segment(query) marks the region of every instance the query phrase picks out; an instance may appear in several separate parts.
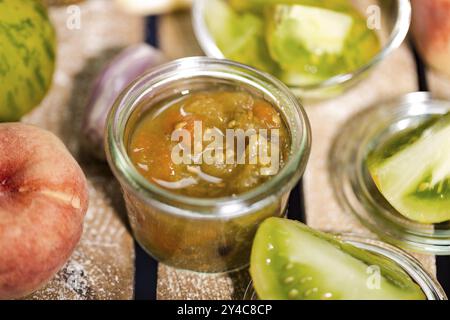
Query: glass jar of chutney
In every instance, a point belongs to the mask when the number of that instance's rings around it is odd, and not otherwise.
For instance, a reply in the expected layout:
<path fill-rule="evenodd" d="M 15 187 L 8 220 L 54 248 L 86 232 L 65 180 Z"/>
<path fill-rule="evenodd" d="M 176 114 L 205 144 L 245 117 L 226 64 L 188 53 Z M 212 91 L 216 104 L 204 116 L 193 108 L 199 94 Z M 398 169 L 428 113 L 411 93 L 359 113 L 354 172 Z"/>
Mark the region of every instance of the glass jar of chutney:
<path fill-rule="evenodd" d="M 244 268 L 248 263 L 253 238 L 259 223 L 268 217 L 284 215 L 289 194 L 304 172 L 309 154 L 311 134 L 308 120 L 303 108 L 286 86 L 272 76 L 234 62 L 203 57 L 194 57 L 177 60 L 153 70 L 132 83 L 117 100 L 109 116 L 107 127 L 106 150 L 109 164 L 122 187 L 130 223 L 136 240 L 147 252 L 162 263 L 178 268 L 202 272 L 222 272 Z M 288 156 L 284 165 L 273 177 L 241 194 L 213 197 L 200 197 L 174 192 L 151 182 L 142 175 L 132 161 L 129 152 L 130 142 L 142 118 L 150 112 L 156 114 L 161 105 L 168 101 L 177 101 L 184 96 L 214 91 L 223 90 L 245 92 L 255 98 L 266 102 L 275 107 L 286 127 L 290 141 Z"/>

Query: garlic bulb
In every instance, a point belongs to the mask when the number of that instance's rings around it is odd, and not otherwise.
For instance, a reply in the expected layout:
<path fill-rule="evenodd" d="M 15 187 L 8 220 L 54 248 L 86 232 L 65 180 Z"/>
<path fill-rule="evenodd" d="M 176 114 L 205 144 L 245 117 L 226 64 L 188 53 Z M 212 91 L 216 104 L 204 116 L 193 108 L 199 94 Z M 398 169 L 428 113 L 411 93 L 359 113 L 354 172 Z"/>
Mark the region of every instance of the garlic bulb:
<path fill-rule="evenodd" d="M 82 133 L 84 137 L 84 143 L 91 150 L 94 155 L 103 160 L 105 159 L 104 148 L 104 133 L 108 114 L 118 96 L 129 84 L 150 69 L 166 61 L 162 53 L 156 49 L 146 44 L 138 44 L 125 49 L 112 61 L 108 65 L 101 73 L 98 77 L 92 90 L 85 111 L 82 127 Z"/>

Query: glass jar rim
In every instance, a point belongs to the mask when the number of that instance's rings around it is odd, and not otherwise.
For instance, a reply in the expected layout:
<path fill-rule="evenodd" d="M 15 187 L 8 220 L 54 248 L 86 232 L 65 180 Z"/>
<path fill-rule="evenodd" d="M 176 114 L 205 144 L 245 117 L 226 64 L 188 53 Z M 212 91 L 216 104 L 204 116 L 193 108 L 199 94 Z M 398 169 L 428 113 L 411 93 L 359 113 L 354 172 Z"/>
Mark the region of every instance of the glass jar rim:
<path fill-rule="evenodd" d="M 114 173 L 125 186 L 132 186 L 146 200 L 156 200 L 163 205 L 169 205 L 179 203 L 193 207 L 198 211 L 206 210 L 212 207 L 220 209 L 217 215 L 231 216 L 243 214 L 241 202 L 251 202 L 252 206 L 257 203 L 262 206 L 275 194 L 288 188 L 292 189 L 304 172 L 309 155 L 311 142 L 311 131 L 308 118 L 304 109 L 300 103 L 285 85 L 274 77 L 251 67 L 232 61 L 203 57 L 190 57 L 176 60 L 165 64 L 150 71 L 132 83 L 119 97 L 114 104 L 108 116 L 106 132 L 106 152 L 108 161 Z M 296 146 L 291 146 L 291 154 L 284 167 L 274 176 L 266 182 L 247 192 L 235 197 L 209 198 L 197 198 L 176 194 L 149 182 L 137 170 L 128 156 L 124 142 L 123 135 L 127 121 L 131 115 L 133 105 L 143 96 L 156 89 L 159 84 L 165 84 L 178 80 L 184 80 L 204 76 L 221 79 L 221 76 L 251 86 L 255 89 L 271 95 L 294 108 L 298 114 L 299 124 L 299 135 Z M 201 214 L 196 216 L 207 217 Z"/>
<path fill-rule="evenodd" d="M 444 114 L 450 111 L 450 101 L 433 99 L 429 92 L 413 92 L 366 109 L 349 120 L 337 136 L 329 153 L 329 173 L 334 192 L 340 206 L 356 216 L 364 225 L 386 241 L 415 251 L 440 255 L 450 255 L 450 228 L 444 229 L 426 229 L 428 225 L 419 224 L 409 220 L 399 214 L 393 209 L 388 208 L 374 198 L 370 187 L 365 180 L 366 156 L 384 130 L 390 134 L 393 126 L 401 130 L 409 128 L 407 121 L 411 121 L 416 117 L 420 117 Z"/>
<path fill-rule="evenodd" d="M 382 61 L 402 44 L 408 33 L 410 28 L 412 16 L 412 9 L 410 0 L 396 0 L 398 7 L 398 11 L 395 22 L 387 42 L 378 53 L 368 62 L 356 70 L 343 74 L 339 74 L 317 84 L 298 86 L 292 86 L 292 88 L 308 91 L 323 89 L 331 87 L 348 82 L 358 77 Z M 193 24 L 194 32 L 198 41 L 200 46 L 207 56 L 224 59 L 225 57 L 221 50 L 217 46 L 204 21 L 204 11 L 207 0 L 195 0 L 191 12 Z"/>

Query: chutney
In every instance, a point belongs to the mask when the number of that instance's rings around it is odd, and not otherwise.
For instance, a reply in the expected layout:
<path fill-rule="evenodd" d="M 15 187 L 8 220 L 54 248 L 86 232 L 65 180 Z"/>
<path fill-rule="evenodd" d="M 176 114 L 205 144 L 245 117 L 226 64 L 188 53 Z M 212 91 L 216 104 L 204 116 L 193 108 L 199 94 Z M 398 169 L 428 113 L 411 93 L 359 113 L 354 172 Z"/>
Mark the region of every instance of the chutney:
<path fill-rule="evenodd" d="M 216 198 L 237 196 L 261 185 L 279 172 L 289 158 L 290 148 L 290 139 L 288 130 L 282 115 L 272 104 L 262 98 L 245 91 L 227 89 L 188 93 L 162 102 L 158 106 L 143 114 L 132 132 L 128 145 L 128 155 L 140 174 L 152 183 L 178 194 L 200 198 Z M 185 162 L 176 161 L 174 150 L 178 145 L 179 154 L 183 154 Z M 242 148 L 239 153 L 238 131 L 245 133 Z M 265 149 L 265 161 L 256 150 Z M 188 135 L 186 139 L 176 132 L 182 130 Z M 221 143 L 215 144 L 220 137 L 224 138 Z M 228 136 L 230 132 L 237 134 Z M 210 147 L 213 143 L 217 148 Z M 179 138 L 174 140 L 174 135 Z M 256 156 L 251 160 L 252 155 Z M 209 158 L 204 157 L 208 154 Z"/>

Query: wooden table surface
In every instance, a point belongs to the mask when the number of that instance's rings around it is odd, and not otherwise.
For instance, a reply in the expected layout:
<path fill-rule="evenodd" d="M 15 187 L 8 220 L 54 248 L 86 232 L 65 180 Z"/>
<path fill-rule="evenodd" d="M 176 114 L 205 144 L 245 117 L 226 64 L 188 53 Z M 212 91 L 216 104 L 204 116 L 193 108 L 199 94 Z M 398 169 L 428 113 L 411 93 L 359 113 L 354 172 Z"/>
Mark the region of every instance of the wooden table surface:
<path fill-rule="evenodd" d="M 119 48 L 144 40 L 144 19 L 125 15 L 110 5 L 109 0 L 91 0 L 81 5 L 83 24 L 81 30 L 71 30 L 66 27 L 67 13 L 64 8 L 51 9 L 51 17 L 58 29 L 59 57 L 53 88 L 41 106 L 23 120 L 48 129 L 60 136 L 80 162 L 88 177 L 91 196 L 91 203 L 82 240 L 74 255 L 63 270 L 44 288 L 31 296 L 32 299 L 132 299 L 134 295 L 134 250 L 132 238 L 127 224 L 119 187 L 106 166 L 95 161 L 84 153 L 79 143 L 79 125 L 87 93 L 99 69 L 106 64 Z M 303 180 L 307 223 L 314 228 L 339 232 L 349 232 L 370 235 L 351 214 L 342 211 L 334 198 L 327 171 L 327 162 L 330 145 L 342 124 L 354 114 L 380 100 L 418 90 L 416 66 L 411 49 L 405 44 L 377 67 L 368 78 L 349 91 L 337 98 L 316 104 L 305 104 L 313 130 L 313 144 L 311 158 Z M 137 280 L 157 277 L 157 299 L 242 299 L 250 279 L 247 271 L 210 275 L 178 270 L 159 264 L 157 274 L 148 274 L 152 270 L 138 270 L 141 274 L 147 272 L 148 277 L 139 276 Z M 152 20 L 149 39 L 157 39 L 160 49 L 171 59 L 188 56 L 203 55 L 194 37 L 188 11 L 162 16 Z M 430 88 L 439 96 L 450 98 L 450 81 L 432 72 L 428 72 Z M 291 200 L 295 201 L 289 214 L 295 218 L 302 214 L 299 189 L 295 189 Z M 436 272 L 435 258 L 431 256 L 416 255 L 431 274 Z M 147 283 L 137 283 L 146 289 Z"/>
<path fill-rule="evenodd" d="M 51 8 L 50 17 L 56 29 L 58 42 L 57 63 L 52 88 L 40 106 L 24 117 L 23 121 L 49 130 L 60 137 L 83 168 L 88 180 L 90 202 L 85 221 L 82 239 L 71 258 L 63 268 L 45 287 L 31 295 L 28 299 L 77 299 L 81 300 L 100 299 L 132 299 L 134 295 L 134 243 L 128 227 L 120 189 L 106 164 L 98 162 L 87 154 L 80 143 L 81 134 L 80 130 L 84 107 L 86 106 L 89 92 L 98 73 L 120 49 L 134 43 L 141 42 L 144 37 L 144 21 L 140 18 L 125 15 L 113 7 L 109 0 L 94 0 L 79 4 L 81 28 L 70 28 L 67 23 L 70 15 L 66 7 Z"/>

